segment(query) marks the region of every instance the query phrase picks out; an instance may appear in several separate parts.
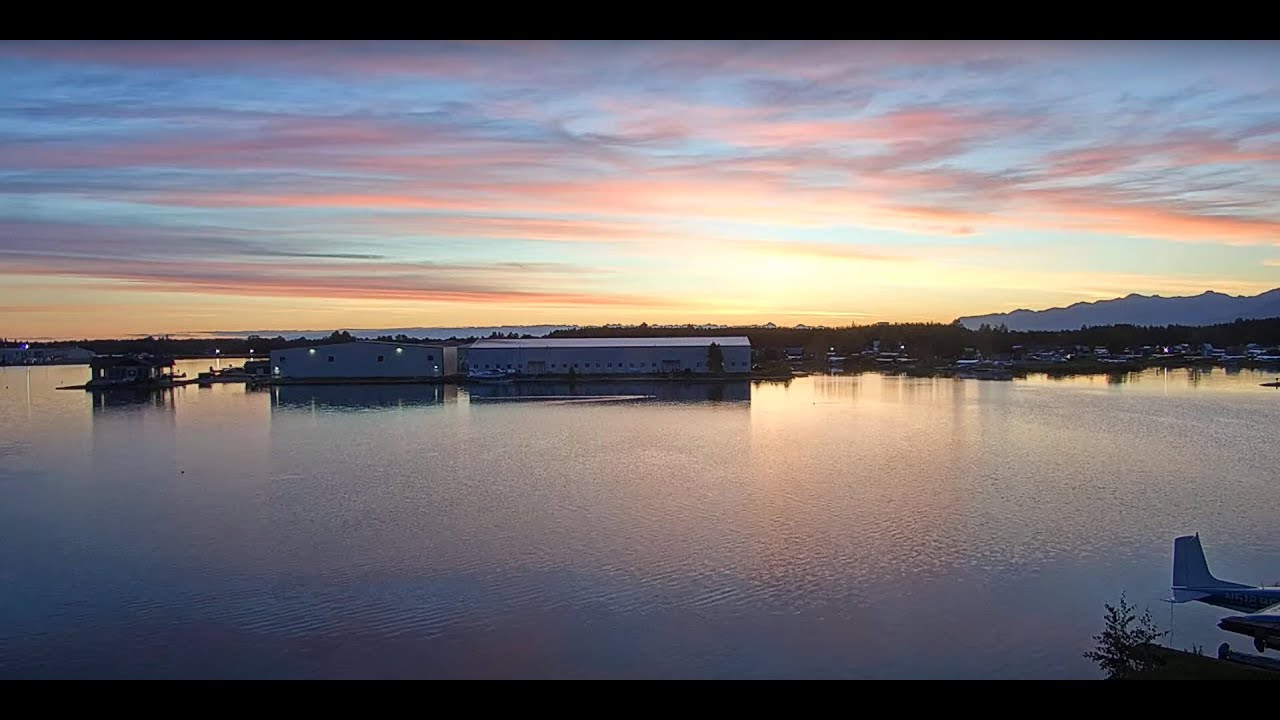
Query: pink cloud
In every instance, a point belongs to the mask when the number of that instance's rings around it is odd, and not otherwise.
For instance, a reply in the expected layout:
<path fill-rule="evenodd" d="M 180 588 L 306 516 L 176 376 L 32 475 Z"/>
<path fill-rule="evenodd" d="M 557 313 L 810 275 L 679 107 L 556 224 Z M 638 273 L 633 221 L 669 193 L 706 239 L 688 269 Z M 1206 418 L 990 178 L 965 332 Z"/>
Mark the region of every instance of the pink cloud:
<path fill-rule="evenodd" d="M 1045 151 L 988 174 L 961 169 L 965 154 L 985 143 L 1041 139 L 1035 134 L 1055 121 L 1050 113 L 1014 113 L 962 102 L 817 116 L 781 104 L 727 105 L 682 101 L 676 94 L 646 97 L 605 95 L 593 101 L 599 115 L 552 112 L 520 97 L 475 105 L 463 121 L 422 121 L 376 117 L 248 116 L 204 134 L 180 129 L 164 136 L 118 141 L 16 144 L 0 157 L 2 167 L 32 171 L 153 167 L 211 171 L 276 170 L 297 175 L 299 180 L 224 173 L 206 189 L 162 187 L 166 179 L 70 187 L 70 195 L 190 208 L 335 208 L 372 214 L 412 213 L 403 226 L 461 237 L 508 237 L 561 242 L 619 242 L 673 235 L 671 225 L 703 221 L 797 228 L 862 227 L 951 236 L 974 235 L 991 228 L 1087 231 L 1201 242 L 1268 244 L 1276 242 L 1277 214 L 1258 199 L 1264 213 L 1232 213 L 1169 190 L 1122 189 L 1108 175 L 1136 168 L 1191 168 L 1210 163 L 1235 163 L 1261 170 L 1280 158 L 1280 148 L 1262 132 L 1222 135 L 1187 130 L 1155 138 Z M 14 43 L 0 53 L 128 64 L 333 63 L 372 72 L 399 62 L 452 70 L 474 66 L 480 56 L 565 58 L 586 46 L 551 44 L 212 44 Z M 978 62 L 1060 53 L 1034 45 L 825 43 L 792 45 L 763 52 L 742 44 L 622 44 L 616 53 L 669 65 L 693 64 L 781 74 L 808 68 L 824 74 L 892 59 L 928 66 L 942 58 Z M 627 144 L 714 144 L 718 152 L 650 154 Z M 529 121 L 516 132 L 496 132 L 489 124 L 514 117 Z"/>
<path fill-rule="evenodd" d="M 369 262 L 365 263 L 332 262 L 301 265 L 223 261 L 189 262 L 91 258 L 8 256 L 0 274 L 93 278 L 134 283 L 145 289 L 172 292 L 287 297 L 291 296 L 334 299 L 509 304 L 555 307 L 569 307 L 580 304 L 657 307 L 669 304 L 668 300 L 605 292 L 568 292 L 557 289 L 564 284 L 566 269 L 539 263 L 480 265 Z"/>
<path fill-rule="evenodd" d="M 1246 164 L 1280 162 L 1280 143 L 1264 142 L 1250 149 L 1243 148 L 1245 138 L 1220 138 L 1206 132 L 1181 132 L 1164 139 L 1142 142 L 1123 142 L 1097 145 L 1051 153 L 1046 158 L 1045 176 L 1051 178 L 1098 177 L 1136 166 L 1171 168 L 1195 167 L 1210 164 Z"/>

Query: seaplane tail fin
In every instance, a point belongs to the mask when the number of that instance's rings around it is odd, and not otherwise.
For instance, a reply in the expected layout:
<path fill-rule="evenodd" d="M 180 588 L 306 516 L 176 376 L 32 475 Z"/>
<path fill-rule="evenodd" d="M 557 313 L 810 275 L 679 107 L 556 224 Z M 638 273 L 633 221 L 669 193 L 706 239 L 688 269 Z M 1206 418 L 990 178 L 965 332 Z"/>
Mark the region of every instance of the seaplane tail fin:
<path fill-rule="evenodd" d="M 1220 580 L 1210 572 L 1198 534 L 1176 538 L 1174 542 L 1172 589 L 1174 590 L 1174 602 L 1186 602 L 1197 599 L 1207 594 L 1199 591 L 1204 590 L 1249 587 L 1238 583 Z"/>

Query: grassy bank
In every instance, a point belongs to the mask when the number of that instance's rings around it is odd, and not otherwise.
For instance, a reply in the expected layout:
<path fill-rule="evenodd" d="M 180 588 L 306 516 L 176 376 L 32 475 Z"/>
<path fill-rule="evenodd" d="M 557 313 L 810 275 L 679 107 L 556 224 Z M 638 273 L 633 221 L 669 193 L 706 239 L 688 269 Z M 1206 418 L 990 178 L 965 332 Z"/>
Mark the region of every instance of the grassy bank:
<path fill-rule="evenodd" d="M 1268 670 L 1240 663 L 1159 646 L 1152 646 L 1151 651 L 1163 662 L 1160 666 L 1143 673 L 1132 679 L 1141 680 L 1280 680 L 1280 672 Z"/>

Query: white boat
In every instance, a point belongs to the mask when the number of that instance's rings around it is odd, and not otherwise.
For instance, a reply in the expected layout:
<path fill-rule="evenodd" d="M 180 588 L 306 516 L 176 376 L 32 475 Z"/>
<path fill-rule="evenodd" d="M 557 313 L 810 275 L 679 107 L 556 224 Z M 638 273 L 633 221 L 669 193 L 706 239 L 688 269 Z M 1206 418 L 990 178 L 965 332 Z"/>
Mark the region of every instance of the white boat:
<path fill-rule="evenodd" d="M 959 370 L 954 374 L 954 378 L 963 379 L 996 380 L 1013 380 L 1012 372 L 1004 368 L 992 367 L 970 367 Z"/>
<path fill-rule="evenodd" d="M 467 376 L 468 380 L 479 382 L 509 382 L 511 379 L 509 373 L 503 370 L 476 370 L 472 369 Z"/>

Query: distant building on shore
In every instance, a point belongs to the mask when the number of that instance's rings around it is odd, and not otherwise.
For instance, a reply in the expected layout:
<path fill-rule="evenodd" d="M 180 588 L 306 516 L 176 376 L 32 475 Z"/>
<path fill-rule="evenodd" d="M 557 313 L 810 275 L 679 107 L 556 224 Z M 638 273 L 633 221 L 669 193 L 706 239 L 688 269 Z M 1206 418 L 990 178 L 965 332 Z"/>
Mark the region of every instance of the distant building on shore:
<path fill-rule="evenodd" d="M 15 347 L 0 348 L 0 365 L 39 365 L 62 364 L 86 364 L 95 356 L 92 351 L 77 347 L 43 347 L 33 348 L 26 344 Z"/>
<path fill-rule="evenodd" d="M 710 345 L 719 345 L 724 373 L 748 373 L 751 368 L 751 344 L 746 336 L 723 337 L 576 338 L 494 339 L 477 341 L 467 349 L 467 365 L 472 372 L 499 371 L 522 375 L 624 375 L 710 372 Z"/>
<path fill-rule="evenodd" d="M 272 351 L 270 355 L 271 376 L 280 379 L 313 380 L 329 379 L 338 380 L 401 380 L 445 378 L 457 374 L 457 345 L 400 343 L 368 340 L 355 340 L 350 342 L 312 345 Z"/>

